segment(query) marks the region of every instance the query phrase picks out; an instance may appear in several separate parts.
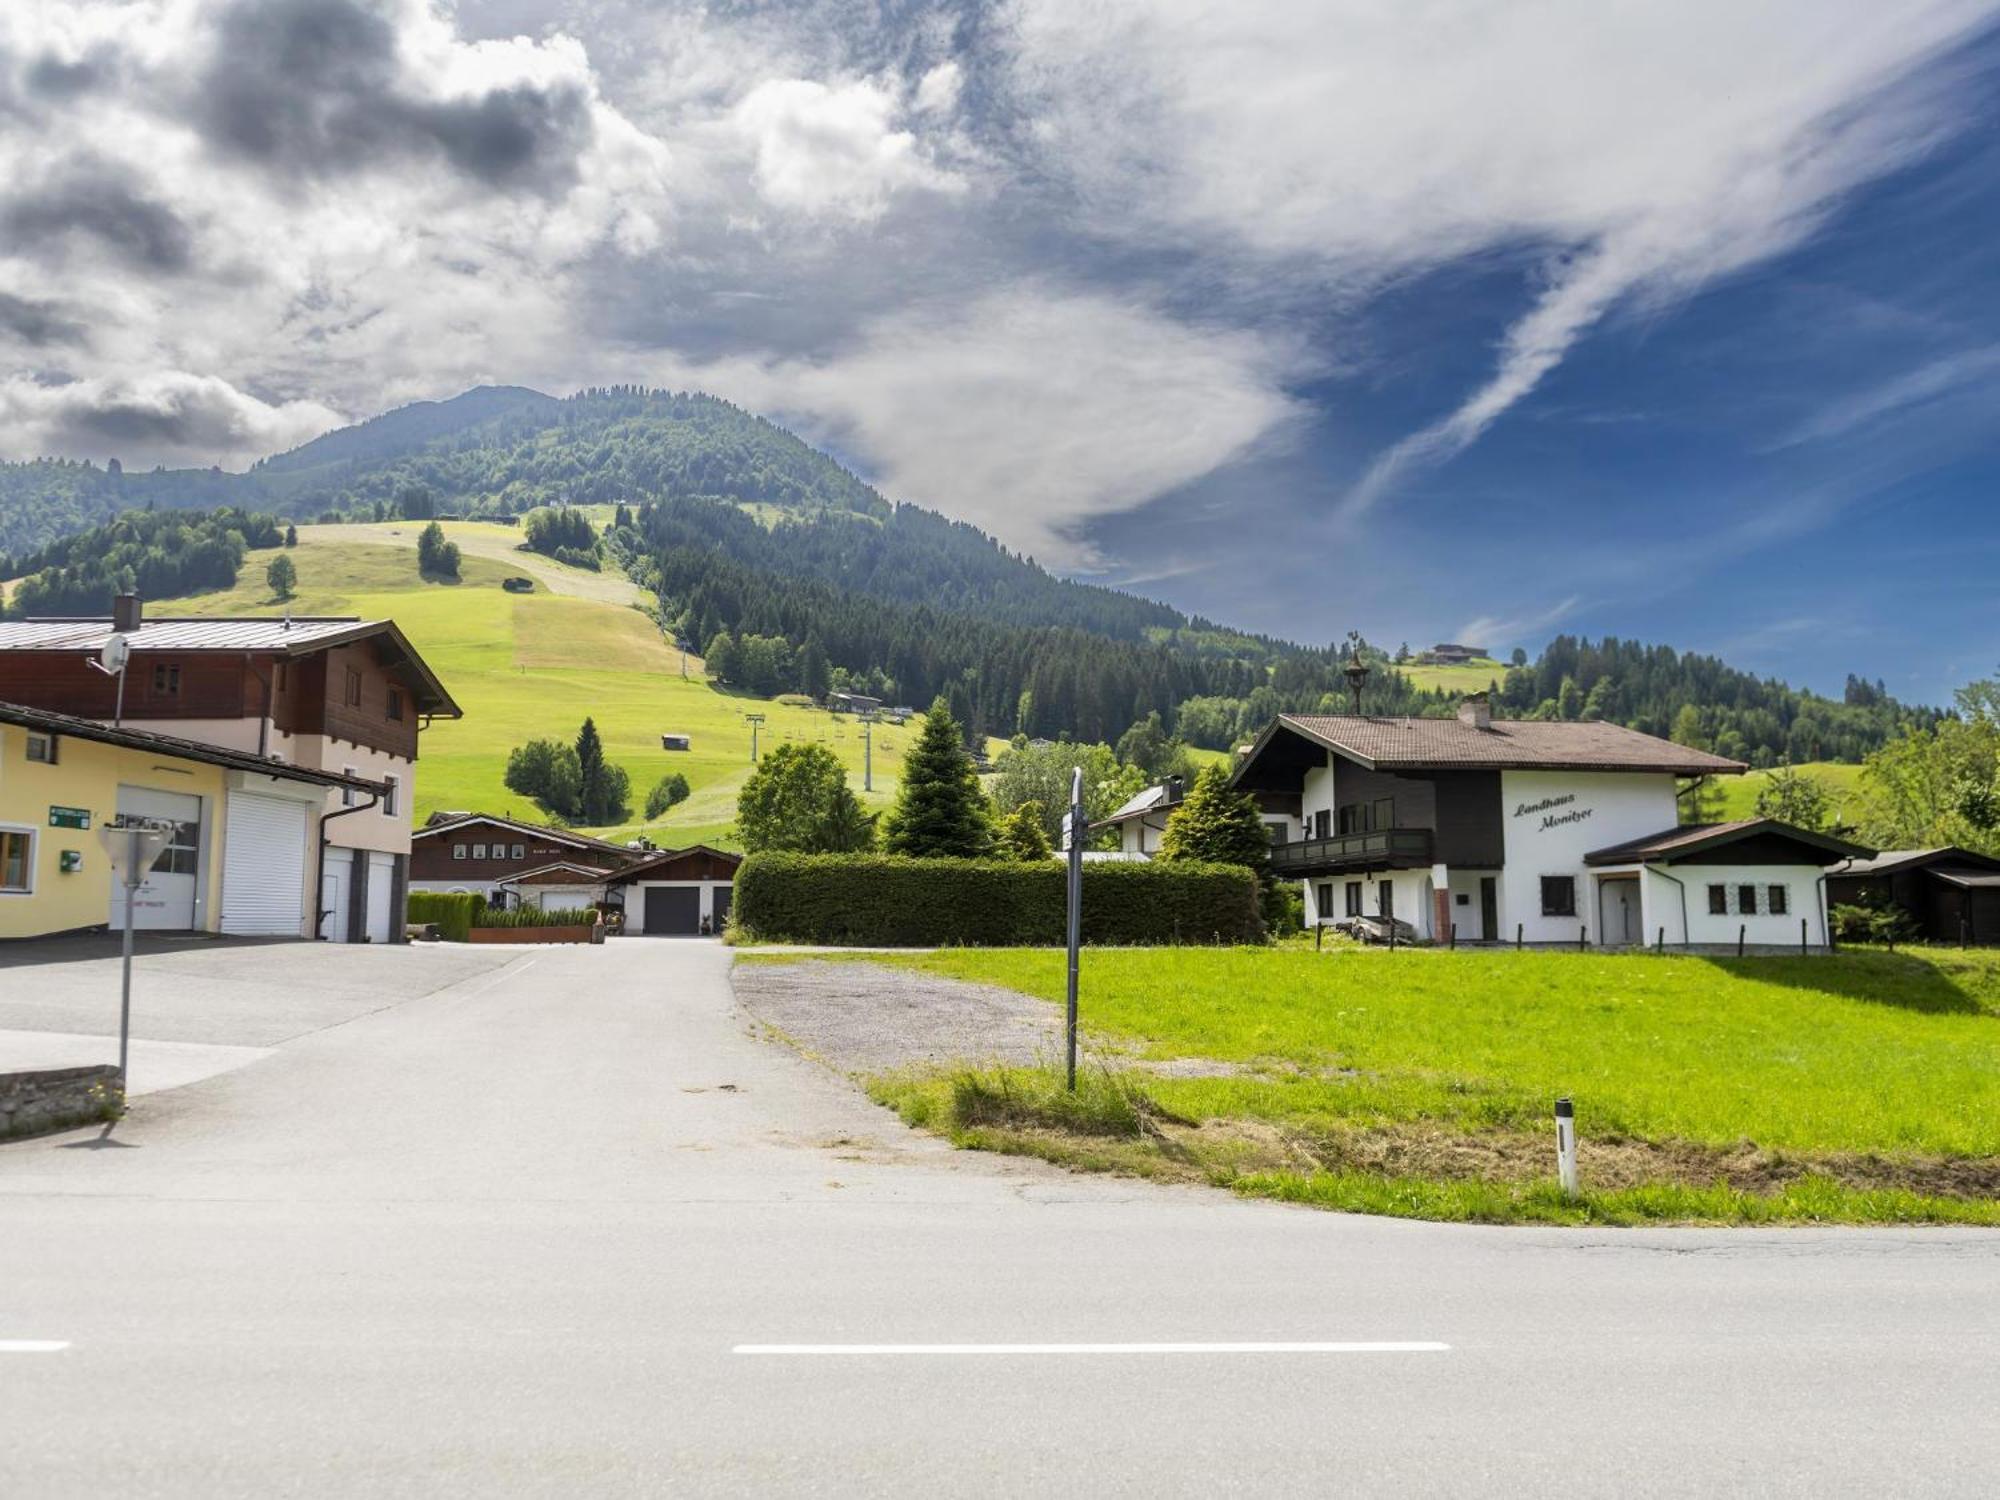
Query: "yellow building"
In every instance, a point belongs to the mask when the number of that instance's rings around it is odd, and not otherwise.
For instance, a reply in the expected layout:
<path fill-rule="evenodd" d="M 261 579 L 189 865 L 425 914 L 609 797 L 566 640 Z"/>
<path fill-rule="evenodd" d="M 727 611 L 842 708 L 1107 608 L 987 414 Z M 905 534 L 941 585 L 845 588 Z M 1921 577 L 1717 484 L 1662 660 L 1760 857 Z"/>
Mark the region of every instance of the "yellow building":
<path fill-rule="evenodd" d="M 0 702 L 0 940 L 124 926 L 125 901 L 99 834 L 120 817 L 165 820 L 175 832 L 131 904 L 135 929 L 309 937 L 324 871 L 319 826 L 328 788 L 380 797 L 384 785 L 171 736 Z"/>

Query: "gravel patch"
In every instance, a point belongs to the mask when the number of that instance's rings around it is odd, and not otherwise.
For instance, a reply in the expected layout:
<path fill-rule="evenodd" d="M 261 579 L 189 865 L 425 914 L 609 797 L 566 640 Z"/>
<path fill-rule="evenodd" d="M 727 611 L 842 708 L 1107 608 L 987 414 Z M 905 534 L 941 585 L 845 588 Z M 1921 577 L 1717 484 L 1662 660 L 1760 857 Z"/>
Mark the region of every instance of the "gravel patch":
<path fill-rule="evenodd" d="M 780 1032 L 794 1044 L 844 1073 L 877 1073 L 915 1065 L 1034 1063 L 1060 1058 L 1062 1045 L 1061 1013 L 1054 1007 L 1006 988 L 956 981 L 873 964 L 806 961 L 797 963 L 737 965 L 731 972 L 737 1000 L 751 1016 Z"/>

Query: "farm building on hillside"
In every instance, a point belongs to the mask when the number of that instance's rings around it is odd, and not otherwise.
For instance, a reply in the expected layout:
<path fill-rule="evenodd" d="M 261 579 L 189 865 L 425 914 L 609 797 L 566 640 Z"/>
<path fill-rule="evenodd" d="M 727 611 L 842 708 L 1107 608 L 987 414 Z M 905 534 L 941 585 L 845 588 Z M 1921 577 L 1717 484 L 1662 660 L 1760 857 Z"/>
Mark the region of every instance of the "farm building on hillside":
<path fill-rule="evenodd" d="M 1456 643 L 1437 643 L 1428 654 L 1433 662 L 1440 665 L 1461 665 L 1485 659 L 1487 655 L 1486 648 Z"/>
<path fill-rule="evenodd" d="M 1968 945 L 2000 945 L 2000 859 L 1953 847 L 1885 852 L 1839 864 L 1828 875 L 1829 900 L 1836 905 L 1877 905 L 1901 910 L 1924 938 L 1937 942 Z"/>
<path fill-rule="evenodd" d="M 623 897 L 624 933 L 658 936 L 695 936 L 723 931 L 733 898 L 733 881 L 742 856 L 698 844 L 687 849 L 662 852 L 610 876 L 608 898 L 614 905 Z"/>
<path fill-rule="evenodd" d="M 1275 874 L 1301 882 L 1309 925 L 1365 917 L 1397 918 L 1431 940 L 1621 946 L 1660 941 L 1676 945 L 1798 945 L 1828 943 L 1823 874 L 1827 867 L 1868 852 L 1850 843 L 1765 820 L 1700 826 L 1678 824 L 1678 779 L 1743 771 L 1741 764 L 1608 723 L 1493 720 L 1482 695 L 1466 701 L 1456 719 L 1281 715 L 1240 758 L 1233 781 L 1283 820 L 1287 834 L 1271 850 Z"/>
<path fill-rule="evenodd" d="M 826 696 L 825 705 L 830 712 L 864 714 L 878 713 L 881 708 L 881 700 L 875 697 L 847 692 L 831 692 Z"/>

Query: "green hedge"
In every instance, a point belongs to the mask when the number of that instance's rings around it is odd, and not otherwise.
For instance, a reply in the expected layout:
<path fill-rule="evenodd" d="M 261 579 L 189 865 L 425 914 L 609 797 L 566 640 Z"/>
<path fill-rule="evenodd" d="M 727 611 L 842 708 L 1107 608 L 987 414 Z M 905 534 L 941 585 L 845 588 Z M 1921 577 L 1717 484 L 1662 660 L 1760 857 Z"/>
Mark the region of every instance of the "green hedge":
<path fill-rule="evenodd" d="M 412 924 L 435 924 L 444 940 L 466 942 L 477 913 L 485 911 L 485 899 L 479 894 L 412 891 L 408 894 L 407 921 Z"/>
<path fill-rule="evenodd" d="M 731 919 L 738 929 L 755 939 L 839 945 L 902 946 L 979 946 L 1056 945 L 1066 941 L 1066 868 L 1057 860 L 1022 863 L 868 855 L 766 853 L 749 856 L 736 873 Z M 1255 874 L 1241 867 L 1189 863 L 1089 862 L 1084 867 L 1083 938 L 1093 944 L 1231 943 L 1261 941 L 1264 935 Z"/>
<path fill-rule="evenodd" d="M 476 913 L 472 925 L 479 928 L 529 928 L 591 926 L 597 922 L 597 910 L 591 907 L 574 909 L 554 908 L 544 910 L 530 905 L 507 910 L 484 908 Z"/>

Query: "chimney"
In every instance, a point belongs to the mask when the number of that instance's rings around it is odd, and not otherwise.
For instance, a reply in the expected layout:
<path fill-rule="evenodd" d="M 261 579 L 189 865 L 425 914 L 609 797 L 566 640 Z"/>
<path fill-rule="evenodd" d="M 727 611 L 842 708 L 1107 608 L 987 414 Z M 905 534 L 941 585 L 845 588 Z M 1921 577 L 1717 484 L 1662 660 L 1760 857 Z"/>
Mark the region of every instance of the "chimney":
<path fill-rule="evenodd" d="M 1185 787 L 1182 775 L 1175 775 L 1168 778 L 1165 783 L 1165 794 L 1164 801 L 1168 804 L 1177 804 L 1183 799 Z"/>
<path fill-rule="evenodd" d="M 130 634 L 138 631 L 142 622 L 142 598 L 135 592 L 118 594 L 114 599 L 111 620 L 113 632 L 120 634 Z"/>
<path fill-rule="evenodd" d="M 1491 708 L 1488 694 L 1483 692 L 1466 696 L 1461 702 L 1457 711 L 1458 721 L 1470 727 L 1483 729 L 1491 726 L 1492 720 Z"/>

